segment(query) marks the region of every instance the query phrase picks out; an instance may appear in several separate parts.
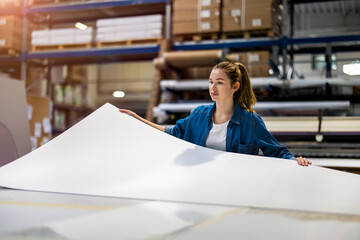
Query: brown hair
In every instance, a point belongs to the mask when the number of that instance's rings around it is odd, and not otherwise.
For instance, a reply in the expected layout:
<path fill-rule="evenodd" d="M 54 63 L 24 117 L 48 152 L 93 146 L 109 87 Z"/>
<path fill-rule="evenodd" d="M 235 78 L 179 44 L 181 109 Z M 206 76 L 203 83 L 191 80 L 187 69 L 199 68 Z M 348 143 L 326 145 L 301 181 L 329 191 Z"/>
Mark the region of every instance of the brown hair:
<path fill-rule="evenodd" d="M 220 69 L 224 71 L 224 72 L 231 81 L 232 87 L 236 82 L 240 82 L 240 86 L 238 90 L 234 93 L 234 97 L 238 102 L 240 106 L 244 108 L 250 112 L 256 112 L 252 108 L 256 102 L 256 98 L 251 85 L 250 78 L 248 72 L 244 66 L 240 63 L 235 63 L 228 61 L 224 61 L 215 65 L 213 69 Z"/>

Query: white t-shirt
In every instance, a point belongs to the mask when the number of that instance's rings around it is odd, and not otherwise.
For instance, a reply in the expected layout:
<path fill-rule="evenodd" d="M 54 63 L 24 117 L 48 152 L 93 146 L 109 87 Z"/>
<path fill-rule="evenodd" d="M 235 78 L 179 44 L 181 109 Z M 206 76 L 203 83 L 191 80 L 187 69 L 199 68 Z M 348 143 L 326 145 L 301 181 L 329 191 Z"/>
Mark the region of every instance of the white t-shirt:
<path fill-rule="evenodd" d="M 229 120 L 226 122 L 221 124 L 217 124 L 213 123 L 212 129 L 210 130 L 209 134 L 205 143 L 205 146 L 214 149 L 219 150 L 226 151 L 226 143 L 227 127 L 230 120 Z"/>

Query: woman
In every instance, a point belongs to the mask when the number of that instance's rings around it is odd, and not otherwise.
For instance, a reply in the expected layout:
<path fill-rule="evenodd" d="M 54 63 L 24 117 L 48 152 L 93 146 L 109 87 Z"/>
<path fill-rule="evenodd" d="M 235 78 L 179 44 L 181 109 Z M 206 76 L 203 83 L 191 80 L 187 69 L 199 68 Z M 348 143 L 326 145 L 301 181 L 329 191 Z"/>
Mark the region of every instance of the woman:
<path fill-rule="evenodd" d="M 165 127 L 151 122 L 142 118 L 133 112 L 125 109 L 120 109 L 121 112 L 126 113 L 160 130 L 182 139 L 198 145 L 220 150 L 247 154 L 258 155 L 260 148 L 265 156 L 296 160 L 299 165 L 306 166 L 312 163 L 308 159 L 300 157 L 296 158 L 289 152 L 287 148 L 280 146 L 276 140 L 268 131 L 263 121 L 257 113 L 251 108 L 257 102 L 251 86 L 249 75 L 245 67 L 242 64 L 225 61 L 216 65 L 211 72 L 209 79 L 209 92 L 212 99 L 215 103 L 212 105 L 200 106 L 194 109 L 189 117 L 177 121 L 175 127 Z"/>

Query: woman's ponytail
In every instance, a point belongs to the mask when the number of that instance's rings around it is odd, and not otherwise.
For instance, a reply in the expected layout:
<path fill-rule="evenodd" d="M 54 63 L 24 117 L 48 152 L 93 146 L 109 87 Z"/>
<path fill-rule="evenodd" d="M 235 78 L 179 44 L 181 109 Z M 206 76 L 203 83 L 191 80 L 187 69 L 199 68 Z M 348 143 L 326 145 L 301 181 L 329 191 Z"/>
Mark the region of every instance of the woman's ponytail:
<path fill-rule="evenodd" d="M 241 106 L 250 112 L 255 112 L 252 108 L 256 103 L 256 98 L 251 85 L 250 77 L 247 70 L 243 64 L 237 62 L 237 63 L 234 64 L 239 68 L 241 74 L 240 79 L 240 87 L 239 89 L 234 95 L 240 106 Z"/>

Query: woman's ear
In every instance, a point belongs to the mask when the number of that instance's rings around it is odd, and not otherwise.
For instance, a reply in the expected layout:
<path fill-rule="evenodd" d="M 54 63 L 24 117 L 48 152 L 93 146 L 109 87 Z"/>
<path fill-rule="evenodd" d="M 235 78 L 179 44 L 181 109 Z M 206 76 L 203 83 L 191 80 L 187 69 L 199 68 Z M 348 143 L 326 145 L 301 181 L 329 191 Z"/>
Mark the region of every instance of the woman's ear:
<path fill-rule="evenodd" d="M 237 83 L 233 84 L 232 88 L 235 93 L 240 87 L 240 83 L 239 82 L 235 82 Z"/>

